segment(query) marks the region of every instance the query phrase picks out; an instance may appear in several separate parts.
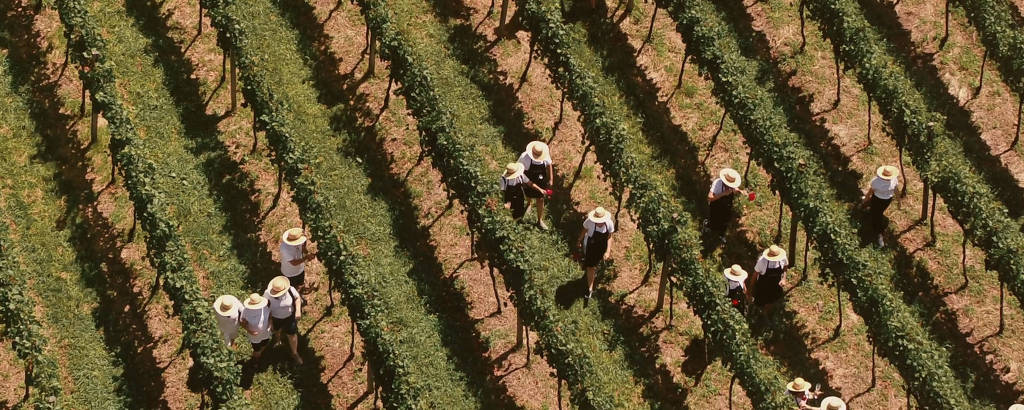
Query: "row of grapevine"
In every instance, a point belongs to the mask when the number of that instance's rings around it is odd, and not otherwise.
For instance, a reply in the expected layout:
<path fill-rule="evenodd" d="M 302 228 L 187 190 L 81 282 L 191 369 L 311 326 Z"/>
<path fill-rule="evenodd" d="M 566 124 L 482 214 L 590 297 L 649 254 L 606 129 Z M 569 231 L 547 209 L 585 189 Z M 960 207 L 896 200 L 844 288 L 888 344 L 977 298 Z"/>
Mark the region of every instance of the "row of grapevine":
<path fill-rule="evenodd" d="M 635 399 L 636 382 L 613 340 L 605 334 L 612 330 L 594 311 L 576 306 L 568 310 L 560 308 L 554 300 L 554 288 L 566 281 L 581 277 L 583 273 L 578 264 L 570 259 L 564 242 L 554 235 L 537 233 L 523 234 L 523 228 L 515 224 L 496 200 L 493 175 L 488 176 L 484 163 L 470 137 L 465 136 L 473 125 L 458 122 L 462 114 L 456 106 L 462 104 L 487 104 L 482 99 L 466 102 L 464 92 L 439 88 L 440 81 L 431 75 L 431 71 L 389 12 L 389 5 L 383 0 L 359 0 L 367 25 L 380 43 L 381 56 L 390 62 L 390 73 L 401 86 L 397 91 L 404 96 L 421 132 L 421 146 L 429 156 L 453 199 L 457 199 L 466 210 L 470 227 L 478 234 L 477 248 L 503 276 L 506 282 L 516 293 L 514 300 L 518 313 L 525 323 L 540 335 L 539 348 L 560 378 L 566 380 L 574 404 L 582 408 L 634 408 L 651 406 Z"/>
<path fill-rule="evenodd" d="M 944 115 L 928 110 L 924 96 L 909 79 L 908 73 L 897 58 L 888 53 L 887 42 L 864 17 L 864 12 L 855 0 L 808 0 L 806 5 L 812 16 L 818 21 L 823 35 L 838 46 L 839 58 L 849 67 L 853 67 L 859 81 L 876 102 L 885 119 L 910 152 L 912 160 L 924 179 L 944 200 L 952 216 L 960 223 L 971 242 L 986 252 L 987 265 L 998 271 L 1000 278 L 1018 299 L 1024 302 L 1024 236 L 1019 229 L 1019 225 L 1009 215 L 1006 206 L 999 202 L 992 188 L 968 160 L 962 146 L 945 126 Z"/>
<path fill-rule="evenodd" d="M 26 292 L 27 285 L 25 276 L 18 272 L 12 255 L 8 227 L 5 222 L 0 224 L 0 325 L 0 336 L 12 342 L 13 349 L 19 358 L 24 361 L 27 370 L 25 384 L 35 390 L 30 399 L 31 406 L 38 409 L 55 409 L 61 407 L 62 390 L 57 362 L 47 353 L 47 339 L 42 333 L 41 325 L 32 309 L 36 304 Z"/>
<path fill-rule="evenodd" d="M 960 5 L 964 10 L 968 19 L 979 32 L 981 40 L 989 54 L 993 57 L 1002 76 L 1011 89 L 1019 96 L 1024 95 L 1024 29 L 1014 20 L 1013 15 L 1019 12 L 1009 0 L 956 0 L 956 4 Z"/>
<path fill-rule="evenodd" d="M 687 44 L 687 51 L 712 79 L 715 94 L 741 130 L 753 153 L 776 181 L 784 200 L 805 225 L 827 265 L 850 295 L 855 311 L 864 318 L 874 342 L 882 353 L 895 365 L 923 406 L 938 408 L 967 408 L 966 396 L 945 359 L 948 355 L 930 337 L 891 288 L 886 279 L 893 276 L 892 267 L 881 259 L 877 253 L 859 247 L 857 235 L 845 205 L 838 200 L 838 195 L 830 185 L 823 164 L 790 127 L 782 97 L 774 93 L 766 62 L 745 56 L 739 36 L 712 2 L 705 0 L 662 0 L 658 5 L 666 8 L 678 24 L 678 29 Z"/>
<path fill-rule="evenodd" d="M 453 364 L 438 332 L 439 319 L 424 308 L 409 272 L 414 269 L 415 262 L 403 252 L 390 227 L 391 210 L 384 200 L 369 196 L 374 189 L 355 158 L 334 153 L 340 143 L 344 144 L 354 138 L 332 130 L 330 124 L 331 112 L 317 103 L 316 90 L 300 79 L 310 75 L 296 48 L 299 41 L 279 16 L 272 21 L 259 15 L 274 7 L 269 1 L 233 1 L 205 0 L 203 4 L 235 62 L 242 81 L 242 92 L 264 126 L 274 160 L 293 190 L 293 198 L 318 245 L 318 257 L 324 264 L 330 278 L 341 290 L 342 300 L 359 330 L 377 383 L 383 387 L 384 400 L 390 408 L 477 408 L 486 406 L 471 386 L 482 382 L 469 380 Z"/>
<path fill-rule="evenodd" d="M 562 20 L 557 2 L 530 0 L 522 4 L 522 15 L 541 55 L 545 58 L 555 84 L 564 91 L 567 98 L 581 115 L 585 133 L 596 149 L 597 158 L 606 174 L 618 186 L 629 190 L 627 205 L 639 219 L 638 225 L 657 254 L 666 256 L 671 266 L 670 272 L 681 283 L 689 304 L 701 319 L 710 344 L 720 350 L 757 408 L 788 408 L 791 404 L 777 386 L 785 384 L 779 365 L 759 351 L 744 320 L 726 302 L 721 293 L 721 282 L 717 271 L 700 259 L 698 234 L 691 219 L 680 206 L 672 206 L 669 192 L 653 183 L 641 166 L 638 158 L 625 148 L 628 138 L 622 125 L 624 121 L 611 113 L 604 104 L 605 93 L 614 91 L 598 89 L 593 76 L 601 75 L 598 67 L 589 67 L 572 53 L 573 43 Z"/>
<path fill-rule="evenodd" d="M 182 323 L 184 348 L 189 350 L 195 364 L 201 386 L 207 386 L 215 404 L 224 408 L 245 408 L 249 406 L 239 387 L 241 373 L 232 353 L 222 341 L 207 301 L 202 294 L 186 250 L 164 203 L 161 191 L 152 181 L 156 171 L 155 166 L 142 155 L 138 135 L 129 113 L 121 102 L 113 69 L 106 57 L 107 45 L 88 13 L 83 0 L 61 0 L 56 3 L 73 61 L 79 65 L 79 75 L 91 95 L 91 100 L 108 121 L 111 132 L 110 149 L 124 179 L 124 184 L 134 205 L 137 219 L 147 233 L 146 242 L 150 262 L 156 269 Z"/>

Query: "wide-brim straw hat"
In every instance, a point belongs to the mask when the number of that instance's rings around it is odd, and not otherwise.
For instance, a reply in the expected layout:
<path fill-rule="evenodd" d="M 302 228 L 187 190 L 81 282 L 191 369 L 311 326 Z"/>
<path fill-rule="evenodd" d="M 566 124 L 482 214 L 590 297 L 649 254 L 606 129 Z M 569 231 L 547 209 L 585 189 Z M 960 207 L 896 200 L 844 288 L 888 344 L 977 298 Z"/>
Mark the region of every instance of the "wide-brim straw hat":
<path fill-rule="evenodd" d="M 504 176 L 505 178 L 512 179 L 521 176 L 524 172 L 525 166 L 521 163 L 515 162 L 507 164 L 505 169 Z"/>
<path fill-rule="evenodd" d="M 887 180 L 891 180 L 898 177 L 900 175 L 900 171 L 897 167 L 889 165 L 884 165 L 877 168 L 876 175 L 880 178 Z"/>
<path fill-rule="evenodd" d="M 822 400 L 820 406 L 820 410 L 846 410 L 847 407 L 845 402 L 841 399 L 837 397 L 833 396 L 829 396 Z"/>
<path fill-rule="evenodd" d="M 719 177 L 723 182 L 727 186 L 733 188 L 737 188 L 742 184 L 742 179 L 739 173 L 735 169 L 729 168 L 724 168 L 719 172 Z"/>
<path fill-rule="evenodd" d="M 283 276 L 277 276 L 271 280 L 267 288 L 271 296 L 276 298 L 282 296 L 289 289 L 290 285 L 290 281 L 287 277 Z"/>
<path fill-rule="evenodd" d="M 749 274 L 738 265 L 733 265 L 730 267 L 725 269 L 723 273 L 726 279 L 737 282 L 742 282 L 746 280 Z"/>
<path fill-rule="evenodd" d="M 811 384 L 802 378 L 798 377 L 791 382 L 786 385 L 787 390 L 791 392 L 805 392 L 810 390 Z"/>
<path fill-rule="evenodd" d="M 767 249 L 763 251 L 763 256 L 770 261 L 780 261 L 786 257 L 786 252 L 780 247 L 776 245 L 772 245 Z"/>
<path fill-rule="evenodd" d="M 612 217 L 610 213 L 602 207 L 597 207 L 593 210 L 587 214 L 587 219 L 596 224 L 603 223 L 612 223 Z"/>
<path fill-rule="evenodd" d="M 282 241 L 286 244 L 295 246 L 300 245 L 307 241 L 307 238 L 304 234 L 302 228 L 292 228 L 285 231 L 282 235 Z"/>
<path fill-rule="evenodd" d="M 1010 406 L 1008 410 L 1024 410 L 1024 404 L 1014 404 Z"/>
<path fill-rule="evenodd" d="M 267 306 L 268 300 L 256 293 L 252 293 L 243 303 L 243 307 L 250 309 L 260 309 Z"/>
<path fill-rule="evenodd" d="M 214 309 L 218 315 L 226 317 L 236 314 L 237 306 L 240 302 L 235 296 L 229 295 L 222 295 L 215 300 L 213 304 Z"/>
<path fill-rule="evenodd" d="M 547 144 L 541 141 L 532 141 L 527 145 L 526 150 L 527 155 L 534 161 L 551 161 L 550 151 Z M 536 153 L 539 152 L 539 155 Z"/>

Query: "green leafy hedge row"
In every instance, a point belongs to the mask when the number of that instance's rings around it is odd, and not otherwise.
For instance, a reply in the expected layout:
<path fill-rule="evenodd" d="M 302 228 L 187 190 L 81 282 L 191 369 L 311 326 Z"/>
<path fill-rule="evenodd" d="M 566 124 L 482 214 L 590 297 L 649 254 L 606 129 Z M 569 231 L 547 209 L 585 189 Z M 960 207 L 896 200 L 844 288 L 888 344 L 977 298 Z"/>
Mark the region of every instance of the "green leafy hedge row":
<path fill-rule="evenodd" d="M 979 32 L 982 42 L 995 61 L 1004 80 L 1007 84 L 1019 97 L 1024 95 L 1024 27 L 1019 26 L 1012 15 L 1019 12 L 1009 0 L 956 0 L 955 3 L 960 5 L 964 10 L 968 19 Z"/>
<path fill-rule="evenodd" d="M 11 341 L 13 349 L 17 355 L 31 370 L 25 383 L 33 389 L 34 393 L 30 399 L 31 407 L 41 409 L 56 409 L 61 407 L 62 390 L 57 362 L 46 351 L 47 339 L 42 333 L 41 326 L 32 309 L 37 303 L 26 293 L 27 285 L 24 275 L 15 268 L 14 258 L 10 251 L 9 227 L 5 223 L 0 223 L 0 320 L 2 337 Z"/>
<path fill-rule="evenodd" d="M 477 408 L 484 406 L 471 388 L 479 381 L 470 381 L 454 367 L 438 333 L 438 318 L 426 311 L 407 271 L 415 268 L 394 238 L 386 204 L 368 195 L 370 181 L 353 158 L 337 164 L 339 155 L 324 153 L 323 148 L 334 149 L 348 136 L 333 135 L 328 122 L 331 113 L 317 104 L 312 86 L 301 90 L 290 80 L 275 81 L 277 76 L 309 72 L 296 70 L 277 71 L 277 65 L 302 64 L 301 60 L 277 63 L 273 60 L 285 53 L 267 49 L 267 37 L 276 31 L 244 16 L 266 12 L 271 3 L 238 1 L 204 0 L 203 4 L 235 60 L 242 80 L 242 91 L 266 131 L 273 158 L 293 190 L 292 197 L 318 246 L 317 256 L 341 291 L 342 300 L 360 331 L 369 361 L 374 364 L 376 382 L 383 387 L 384 400 L 389 408 Z M 280 35 L 270 41 L 286 41 Z"/>
<path fill-rule="evenodd" d="M 681 283 L 689 304 L 703 321 L 703 327 L 712 345 L 721 351 L 725 360 L 736 374 L 747 394 L 758 408 L 789 408 L 793 403 L 783 394 L 784 378 L 778 364 L 760 352 L 745 321 L 726 301 L 722 295 L 720 275 L 699 257 L 699 236 L 691 219 L 682 208 L 671 204 L 670 194 L 653 183 L 639 163 L 638 159 L 625 148 L 629 138 L 622 124 L 624 120 L 612 114 L 603 101 L 606 95 L 617 91 L 600 89 L 593 79 L 600 74 L 599 67 L 589 67 L 572 54 L 573 43 L 562 20 L 557 1 L 527 0 L 521 3 L 522 16 L 540 53 L 545 58 L 554 83 L 563 91 L 576 110 L 581 113 L 585 133 L 596 149 L 597 158 L 615 186 L 629 189 L 627 205 L 639 219 L 638 225 L 657 254 L 666 255 L 671 263 L 671 274 Z"/>
<path fill-rule="evenodd" d="M 878 255 L 858 246 L 859 239 L 847 209 L 829 183 L 824 166 L 788 125 L 784 99 L 773 91 L 767 62 L 744 56 L 740 35 L 727 23 L 727 19 L 709 0 L 660 0 L 659 5 L 666 8 L 677 23 L 677 28 L 687 44 L 687 51 L 714 82 L 713 91 L 741 130 L 754 155 L 776 181 L 783 198 L 804 224 L 827 264 L 850 294 L 855 311 L 863 317 L 879 350 L 895 365 L 923 406 L 929 408 L 966 408 L 967 399 L 948 364 L 948 353 L 934 342 L 886 282 L 894 274 L 890 265 L 879 259 Z"/>
<path fill-rule="evenodd" d="M 139 137 L 128 112 L 121 102 L 112 66 L 106 58 L 106 44 L 97 27 L 87 12 L 84 0 L 58 0 L 56 4 L 65 32 L 71 57 L 79 66 L 79 75 L 91 95 L 92 104 L 99 108 L 108 122 L 111 133 L 110 147 L 115 163 L 123 176 L 123 183 L 134 205 L 136 217 L 147 234 L 146 239 L 149 261 L 156 269 L 181 321 L 183 330 L 183 348 L 190 350 L 200 385 L 206 387 L 216 405 L 223 408 L 245 408 L 249 406 L 239 387 L 241 373 L 232 353 L 224 343 L 214 320 L 208 301 L 203 297 L 186 250 L 169 215 L 160 190 L 154 183 L 155 166 L 142 154 Z"/>
<path fill-rule="evenodd" d="M 389 5 L 383 0 L 358 0 L 367 24 L 380 42 L 381 56 L 390 62 L 390 72 L 401 86 L 397 91 L 406 98 L 409 108 L 418 121 L 422 146 L 441 175 L 451 197 L 460 201 L 466 210 L 470 227 L 479 234 L 478 248 L 501 273 L 517 295 L 514 300 L 519 314 L 530 327 L 539 333 L 541 350 L 560 378 L 566 380 L 571 392 L 571 401 L 578 407 L 607 409 L 647 407 L 651 404 L 637 402 L 630 389 L 637 384 L 622 359 L 610 359 L 615 354 L 614 340 L 606 340 L 607 325 L 593 322 L 591 312 L 576 312 L 578 306 L 565 310 L 555 304 L 552 278 L 580 278 L 583 273 L 578 264 L 569 259 L 564 244 L 551 241 L 549 235 L 531 233 L 524 238 L 522 225 L 516 226 L 495 196 L 495 175 L 485 176 L 473 145 L 459 135 L 467 130 L 456 122 L 457 111 L 446 98 L 422 60 L 418 58 L 409 42 L 388 13 Z"/>
<path fill-rule="evenodd" d="M 960 223 L 971 242 L 986 252 L 988 265 L 998 271 L 1000 278 L 1020 301 L 1024 302 L 1024 236 L 1020 231 L 1020 225 L 1009 216 L 1008 209 L 997 198 L 992 188 L 968 160 L 965 152 L 952 133 L 944 127 L 944 115 L 928 110 L 924 95 L 914 87 L 906 70 L 897 58 L 890 54 L 887 42 L 866 19 L 856 0 L 809 0 L 806 4 L 811 14 L 819 23 L 824 36 L 839 46 L 839 56 L 846 65 L 853 68 L 859 81 L 867 93 L 873 98 L 890 127 L 904 140 L 915 166 L 923 177 L 944 200 L 950 213 Z"/>

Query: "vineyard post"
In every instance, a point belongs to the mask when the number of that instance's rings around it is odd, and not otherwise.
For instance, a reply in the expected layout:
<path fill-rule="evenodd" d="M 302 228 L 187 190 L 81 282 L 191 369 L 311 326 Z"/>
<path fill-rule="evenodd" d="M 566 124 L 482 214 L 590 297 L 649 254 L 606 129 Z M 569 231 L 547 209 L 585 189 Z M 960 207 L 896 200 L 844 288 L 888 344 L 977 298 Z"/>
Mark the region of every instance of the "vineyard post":
<path fill-rule="evenodd" d="M 778 242 L 781 238 L 781 229 L 784 211 L 784 203 L 780 195 L 779 202 L 779 209 L 777 221 L 777 228 L 775 236 L 774 242 Z"/>
<path fill-rule="evenodd" d="M 557 398 L 558 408 L 561 410 L 562 408 L 562 380 L 560 377 L 556 377 L 557 387 Z"/>
<path fill-rule="evenodd" d="M 963 228 L 962 223 L 961 225 L 962 230 L 964 230 L 963 234 L 962 247 L 962 258 L 961 263 L 962 269 L 962 273 L 964 280 L 964 286 L 966 287 L 969 281 L 967 274 L 967 268 L 966 264 L 967 260 L 967 249 L 968 239 L 966 231 Z"/>
<path fill-rule="evenodd" d="M 508 7 L 510 0 L 502 0 L 500 16 L 499 24 L 498 29 L 499 32 L 503 30 L 506 23 L 507 13 Z"/>
<path fill-rule="evenodd" d="M 522 347 L 524 340 L 523 333 L 525 332 L 525 328 L 518 306 L 515 308 L 516 312 L 516 347 Z"/>
<path fill-rule="evenodd" d="M 807 228 L 805 224 L 805 238 L 803 258 L 803 270 L 802 274 L 804 279 L 808 278 L 807 277 L 808 266 L 808 262 L 809 244 L 810 234 L 807 233 Z"/>
<path fill-rule="evenodd" d="M 945 0 L 944 25 L 944 35 L 940 42 L 939 49 L 943 48 L 947 41 L 949 36 L 949 28 L 950 10 L 951 0 Z"/>
<path fill-rule="evenodd" d="M 233 56 L 229 56 L 230 70 L 230 82 L 231 104 L 231 108 L 229 112 L 233 114 L 237 108 L 237 68 L 235 60 L 235 56 L 231 55 Z"/>
<path fill-rule="evenodd" d="M 650 42 L 652 38 L 655 21 L 659 7 L 655 3 L 655 6 L 651 19 L 649 26 L 648 32 L 644 41 L 638 49 L 636 54 L 636 58 L 640 56 L 642 52 L 644 47 Z M 634 0 L 630 0 L 630 4 L 632 4 Z"/>
<path fill-rule="evenodd" d="M 86 105 L 86 86 L 83 80 L 82 84 L 81 95 L 81 102 L 79 111 L 79 115 L 83 117 L 84 117 Z"/>
<path fill-rule="evenodd" d="M 24 372 L 25 392 L 23 397 L 22 402 L 26 402 L 29 400 L 31 387 L 33 379 L 32 375 L 34 366 L 34 362 L 32 358 L 26 361 L 24 368 Z"/>
<path fill-rule="evenodd" d="M 982 90 L 983 83 L 986 63 L 987 63 L 988 49 L 986 48 L 983 53 L 983 57 L 979 77 L 979 83 L 975 90 L 975 97 L 979 96 Z"/>
<path fill-rule="evenodd" d="M 668 282 L 669 306 L 669 320 L 666 327 L 671 329 L 674 316 L 674 284 L 670 277 L 670 279 Z"/>
<path fill-rule="evenodd" d="M 876 384 L 876 356 L 877 348 L 873 342 L 871 344 L 872 353 L 871 362 L 871 387 L 874 387 Z"/>
<path fill-rule="evenodd" d="M 931 242 L 934 244 L 937 240 L 935 230 L 935 220 L 934 222 L 935 215 L 937 195 L 937 191 L 933 189 L 932 192 L 932 199 L 930 221 L 930 228 Z"/>
<path fill-rule="evenodd" d="M 529 332 L 529 328 L 524 325 L 523 329 L 525 338 L 526 346 L 526 363 L 528 366 L 531 362 L 531 346 Z"/>
<path fill-rule="evenodd" d="M 1024 110 L 1024 94 L 1019 96 L 1019 100 L 1017 116 L 1017 122 L 1016 127 L 1015 136 L 1010 146 L 1010 150 L 1011 149 L 1015 148 L 1020 138 L 1021 128 L 1022 110 Z"/>
<path fill-rule="evenodd" d="M 689 55 L 688 53 L 684 51 L 680 70 L 675 88 L 677 91 L 682 85 L 683 77 L 685 70 L 686 65 Z"/>
<path fill-rule="evenodd" d="M 999 318 L 999 326 L 996 334 L 1002 334 L 1005 326 L 1004 317 L 1004 298 L 1005 282 L 1000 278 L 1000 295 Z"/>
<path fill-rule="evenodd" d="M 748 159 L 746 163 L 745 168 L 743 175 L 742 180 L 748 180 L 748 175 L 753 156 L 752 148 L 748 153 Z"/>
<path fill-rule="evenodd" d="M 669 274 L 668 270 L 669 264 L 667 260 L 662 263 L 663 264 L 659 286 L 657 303 L 656 304 L 655 311 L 660 311 L 663 309 L 666 290 L 669 279 Z"/>
<path fill-rule="evenodd" d="M 367 364 L 366 368 L 367 376 L 366 383 L 367 381 L 367 388 L 366 392 L 376 391 L 375 384 L 373 375 L 374 367 L 372 361 L 367 360 Z"/>
<path fill-rule="evenodd" d="M 715 132 L 712 136 L 710 140 L 707 152 L 705 156 L 701 162 L 702 167 L 709 158 L 717 141 L 718 137 L 722 131 L 724 127 L 724 122 L 728 114 L 728 110 L 723 110 L 722 118 L 721 116 L 720 120 L 719 125 Z"/>
<path fill-rule="evenodd" d="M 799 6 L 800 30 L 801 40 L 801 44 L 799 49 L 800 53 L 804 51 L 806 46 L 805 27 L 805 0 L 800 0 Z"/>
<path fill-rule="evenodd" d="M 836 98 L 834 104 L 835 108 L 839 106 L 841 101 L 841 71 L 839 55 L 838 45 L 834 45 L 834 52 L 833 57 L 835 66 L 836 86 Z"/>
<path fill-rule="evenodd" d="M 90 146 L 96 141 L 98 132 L 98 122 L 99 110 L 94 101 L 91 106 L 90 131 Z"/>
<path fill-rule="evenodd" d="M 252 112 L 253 117 L 252 124 L 252 134 L 253 138 L 252 143 L 252 147 L 249 154 L 255 154 L 257 150 L 258 146 L 258 140 L 257 127 L 258 121 L 257 114 L 254 109 Z"/>
<path fill-rule="evenodd" d="M 900 169 L 900 173 L 904 178 L 901 194 L 902 197 L 905 197 L 907 193 L 907 186 L 906 173 L 904 169 L 903 160 L 903 145 L 899 143 L 898 147 L 899 163 Z"/>
<path fill-rule="evenodd" d="M 496 279 L 494 269 L 494 267 L 489 265 L 489 274 L 492 281 L 492 287 L 496 301 L 497 307 L 497 312 L 500 313 L 502 312 L 502 306 L 500 296 L 497 289 L 496 284 Z"/>
<path fill-rule="evenodd" d="M 929 187 L 927 181 L 923 180 L 922 208 L 920 219 L 923 222 L 927 221 L 928 211 Z"/>
<path fill-rule="evenodd" d="M 867 141 L 869 146 L 872 145 L 871 133 L 872 131 L 872 108 L 871 110 L 872 102 L 872 98 L 870 92 L 867 95 L 867 112 L 868 116 L 867 125 Z"/>
<path fill-rule="evenodd" d="M 350 357 L 354 357 L 355 351 L 354 352 L 355 342 L 355 333 L 356 329 L 355 320 L 351 320 L 350 323 Z"/>
<path fill-rule="evenodd" d="M 792 207 L 790 207 L 791 215 L 791 222 L 790 227 L 789 238 L 788 255 L 792 256 L 796 255 L 796 251 L 798 228 L 799 221 L 798 217 Z"/>
<path fill-rule="evenodd" d="M 202 1 L 198 1 L 198 13 L 197 36 L 198 36 L 202 35 L 203 29 L 203 6 Z"/>
<path fill-rule="evenodd" d="M 841 296 L 841 287 L 839 279 L 837 274 L 833 273 L 833 280 L 835 284 L 836 290 L 837 300 L 838 322 L 837 326 L 834 333 L 834 338 L 838 338 L 841 332 L 843 321 L 843 310 Z"/>
<path fill-rule="evenodd" d="M 733 390 L 737 377 L 734 373 L 731 379 L 728 394 L 728 408 L 731 410 L 733 407 Z"/>
<path fill-rule="evenodd" d="M 368 63 L 366 75 L 370 76 L 374 75 L 375 71 L 376 55 L 376 35 L 371 31 L 369 36 L 368 49 Z"/>

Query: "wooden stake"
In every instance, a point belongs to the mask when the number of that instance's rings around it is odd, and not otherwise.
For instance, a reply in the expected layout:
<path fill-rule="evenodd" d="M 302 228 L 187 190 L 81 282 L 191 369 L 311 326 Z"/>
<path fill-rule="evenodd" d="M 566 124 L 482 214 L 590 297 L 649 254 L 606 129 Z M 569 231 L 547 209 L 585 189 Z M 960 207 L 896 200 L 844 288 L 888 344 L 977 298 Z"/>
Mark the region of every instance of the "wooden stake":
<path fill-rule="evenodd" d="M 791 222 L 790 227 L 789 240 L 788 255 L 796 255 L 796 248 L 798 228 L 799 221 L 797 216 L 791 207 Z"/>
<path fill-rule="evenodd" d="M 373 366 L 371 361 L 367 360 L 367 365 L 366 369 L 367 375 L 367 392 L 375 391 L 375 384 L 373 374 Z"/>
<path fill-rule="evenodd" d="M 737 378 L 735 374 L 734 374 L 731 379 L 729 388 L 728 399 L 728 409 L 732 410 L 733 406 L 733 389 Z"/>
<path fill-rule="evenodd" d="M 932 199 L 930 221 L 930 228 L 931 240 L 934 244 L 937 240 L 935 230 L 935 222 L 934 220 L 936 207 L 937 193 L 933 188 L 932 193 Z"/>
<path fill-rule="evenodd" d="M 877 347 L 872 343 L 872 350 L 871 367 L 871 385 L 872 387 L 876 385 L 876 363 Z"/>
<path fill-rule="evenodd" d="M 523 324 L 522 318 L 519 312 L 518 313 L 518 306 L 516 309 L 516 347 L 519 347 L 523 345 L 524 339 L 525 326 Z"/>
<path fill-rule="evenodd" d="M 668 267 L 669 265 L 668 261 L 664 261 L 661 273 L 661 278 L 659 284 L 658 297 L 655 309 L 655 311 L 661 311 L 663 308 L 666 290 L 669 279 Z"/>
<path fill-rule="evenodd" d="M 531 362 L 532 355 L 531 354 L 531 345 L 529 335 L 529 328 L 526 326 L 523 327 L 524 331 L 526 346 L 526 363 L 528 366 Z"/>
<path fill-rule="evenodd" d="M 779 205 L 779 209 L 777 221 L 777 228 L 775 237 L 777 242 L 781 237 L 781 229 L 784 211 L 784 203 L 781 197 L 781 192 L 780 194 Z"/>
<path fill-rule="evenodd" d="M 841 70 L 839 56 L 839 52 L 838 47 L 834 47 L 835 77 L 836 75 L 836 97 L 834 105 L 837 107 L 840 105 L 841 97 Z"/>
<path fill-rule="evenodd" d="M 648 32 L 646 36 L 644 41 L 638 49 L 636 55 L 638 57 L 640 56 L 643 50 L 644 46 L 650 43 L 653 33 L 654 25 L 658 10 L 658 6 L 655 4 L 655 8 L 652 14 L 651 20 L 649 26 Z M 631 5 L 634 0 L 629 0 Z"/>
<path fill-rule="evenodd" d="M 944 21 L 944 35 L 940 43 L 940 49 L 944 46 L 949 36 L 950 5 L 951 0 L 946 0 L 945 4 Z"/>
<path fill-rule="evenodd" d="M 374 75 L 375 71 L 376 55 L 376 38 L 375 34 L 371 31 L 369 38 L 368 48 L 369 48 L 368 64 L 367 71 L 367 75 L 370 76 Z"/>
<path fill-rule="evenodd" d="M 962 251 L 962 258 L 961 262 L 962 268 L 962 273 L 964 280 L 964 286 L 967 286 L 969 279 L 967 275 L 967 269 L 966 265 L 967 259 L 967 250 L 968 238 L 966 232 L 963 232 Z"/>
<path fill-rule="evenodd" d="M 236 112 L 238 103 L 237 100 L 237 69 L 235 60 L 237 59 L 233 56 L 230 56 L 230 82 L 231 104 L 231 108 L 229 112 L 232 113 Z"/>
<path fill-rule="evenodd" d="M 502 305 L 498 290 L 496 286 L 496 279 L 494 269 L 494 267 L 489 265 L 489 274 L 492 281 L 492 287 L 496 301 L 497 307 L 497 312 L 500 313 L 502 312 Z"/>
<path fill-rule="evenodd" d="M 833 273 L 833 279 L 835 284 L 837 299 L 838 320 L 838 324 L 836 330 L 836 336 L 838 336 L 841 332 L 843 321 L 843 310 L 841 298 L 841 287 L 839 279 L 837 274 Z"/>
<path fill-rule="evenodd" d="M 983 53 L 983 58 L 980 71 L 979 78 L 979 83 L 975 90 L 975 96 L 979 96 L 982 90 L 985 68 L 987 61 L 988 52 L 987 47 Z M 948 5 L 948 0 L 947 3 Z"/>
<path fill-rule="evenodd" d="M 905 198 L 907 191 L 907 186 L 906 173 L 904 169 L 903 160 L 903 145 L 899 143 L 898 153 L 899 151 L 899 164 L 901 173 L 899 174 L 904 177 L 903 184 L 901 192 L 901 196 Z"/>
<path fill-rule="evenodd" d="M 82 84 L 81 95 L 80 114 L 80 116 L 84 117 L 86 105 L 86 87 L 84 81 Z"/>
<path fill-rule="evenodd" d="M 669 319 L 667 327 L 671 328 L 674 317 L 674 284 L 670 278 L 668 282 L 669 304 Z"/>
<path fill-rule="evenodd" d="M 872 116 L 873 116 L 871 107 L 872 103 L 872 98 L 870 94 L 868 94 L 868 103 L 867 112 L 868 116 L 867 125 L 867 136 L 868 146 L 872 145 L 871 133 L 872 131 Z"/>
<path fill-rule="evenodd" d="M 500 20 L 498 28 L 499 32 L 503 30 L 506 22 L 508 6 L 509 4 L 509 0 L 502 0 L 500 16 Z"/>
<path fill-rule="evenodd" d="M 686 65 L 689 55 L 688 53 L 684 52 L 681 65 L 680 71 L 677 79 L 677 83 L 674 89 L 679 89 L 682 85 L 683 81 L 683 77 L 685 70 Z"/>
<path fill-rule="evenodd" d="M 807 231 L 805 225 L 805 238 L 803 258 L 803 270 L 802 274 L 805 279 L 807 276 L 808 264 L 809 242 L 809 234 Z"/>
<path fill-rule="evenodd" d="M 929 187 L 926 180 L 925 182 L 924 180 L 923 185 L 922 203 L 921 218 L 920 216 L 921 221 L 927 221 L 928 211 Z"/>
<path fill-rule="evenodd" d="M 1015 148 L 1020 138 L 1021 130 L 1022 110 L 1024 110 L 1024 94 L 1019 98 L 1019 102 L 1017 116 L 1017 123 L 1016 127 L 1015 136 L 1010 146 L 1010 150 L 1011 149 Z"/>
<path fill-rule="evenodd" d="M 799 4 L 800 29 L 801 40 L 801 44 L 799 49 L 800 53 L 804 51 L 806 46 L 805 27 L 805 0 L 801 0 Z"/>
<path fill-rule="evenodd" d="M 90 131 L 90 135 L 91 139 L 89 145 L 90 145 L 97 140 L 98 130 L 98 121 L 99 111 L 94 102 L 91 108 Z"/>
<path fill-rule="evenodd" d="M 202 1 L 198 1 L 199 8 L 198 13 L 198 19 L 197 36 L 202 35 L 203 29 L 203 8 Z"/>
<path fill-rule="evenodd" d="M 1004 316 L 1004 299 L 1005 283 L 1000 279 L 1000 299 L 999 322 L 999 326 L 997 334 L 1002 334 L 1004 330 L 1005 325 Z"/>

